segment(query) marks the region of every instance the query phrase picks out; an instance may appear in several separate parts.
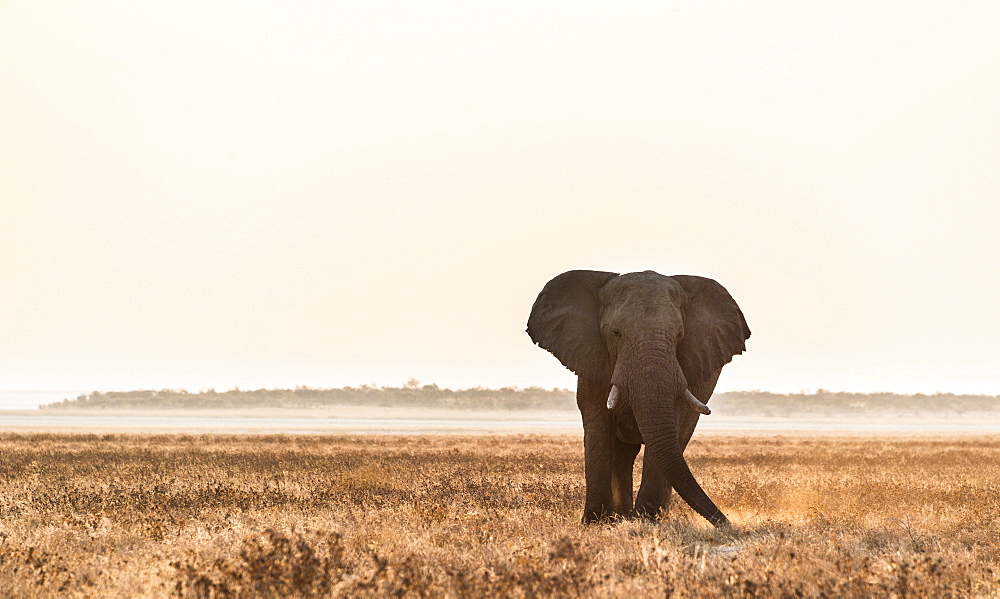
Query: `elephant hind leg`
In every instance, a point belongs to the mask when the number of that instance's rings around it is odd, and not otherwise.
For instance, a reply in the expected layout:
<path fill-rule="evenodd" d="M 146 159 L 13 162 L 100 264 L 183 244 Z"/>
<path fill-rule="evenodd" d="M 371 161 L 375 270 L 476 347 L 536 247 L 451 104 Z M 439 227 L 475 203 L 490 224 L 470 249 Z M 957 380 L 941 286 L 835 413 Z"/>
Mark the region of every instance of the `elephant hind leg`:
<path fill-rule="evenodd" d="M 638 517 L 655 520 L 669 507 L 671 488 L 666 476 L 661 470 L 657 461 L 651 455 L 647 450 L 643 455 L 643 466 L 641 483 L 635 502 L 635 512 Z"/>
<path fill-rule="evenodd" d="M 633 514 L 633 470 L 635 459 L 641 446 L 637 444 L 631 444 L 615 439 L 612 472 L 612 487 L 613 509 L 616 516 L 629 517 Z"/>

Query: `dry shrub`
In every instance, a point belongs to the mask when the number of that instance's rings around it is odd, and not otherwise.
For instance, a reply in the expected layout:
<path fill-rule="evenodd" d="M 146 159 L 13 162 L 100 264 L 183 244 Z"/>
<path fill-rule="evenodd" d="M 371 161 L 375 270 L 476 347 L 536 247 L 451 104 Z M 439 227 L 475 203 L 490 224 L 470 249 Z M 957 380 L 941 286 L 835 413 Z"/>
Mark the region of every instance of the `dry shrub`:
<path fill-rule="evenodd" d="M 598 584 L 592 573 L 592 557 L 575 539 L 560 537 L 546 556 L 525 556 L 474 570 L 430 561 L 418 555 L 385 557 L 370 548 L 364 548 L 347 560 L 341 534 L 282 532 L 267 528 L 262 534 L 246 538 L 235 555 L 212 559 L 196 556 L 170 564 L 178 571 L 173 592 L 180 597 L 217 598 L 365 596 L 408 596 L 529 597 L 582 596 Z"/>
<path fill-rule="evenodd" d="M 864 550 L 853 538 L 827 535 L 818 530 L 812 534 L 794 531 L 794 537 L 764 529 L 737 533 L 732 545 L 722 547 L 707 545 L 695 546 L 686 552 L 678 550 L 677 539 L 652 543 L 652 550 L 645 554 L 643 574 L 656 579 L 664 595 L 674 597 L 835 597 L 853 598 L 884 597 L 970 597 L 987 588 L 977 584 L 978 574 L 970 560 L 964 557 L 920 555 L 899 551 L 888 554 L 873 554 Z M 648 589 L 651 580 L 644 582 Z"/>
<path fill-rule="evenodd" d="M 589 546 L 570 536 L 559 537 L 540 551 L 530 551 L 472 565 L 454 556 L 445 560 L 433 560 L 419 552 L 378 552 L 369 547 L 345 548 L 342 535 L 283 533 L 272 530 L 245 539 L 237 555 L 211 560 L 195 559 L 173 564 L 178 574 L 174 592 L 179 596 L 216 597 L 554 597 L 657 595 L 688 598 L 767 597 L 954 597 L 993 596 L 996 587 L 981 579 L 974 563 L 968 559 L 900 552 L 873 556 L 851 538 L 790 537 L 770 529 L 722 534 L 675 523 L 660 526 L 638 525 L 646 530 L 635 534 L 638 551 L 613 572 L 600 547 Z"/>
<path fill-rule="evenodd" d="M 95 584 L 88 574 L 75 572 L 61 556 L 33 547 L 14 546 L 5 535 L 0 534 L 0 597 L 31 596 L 45 594 L 64 595 L 73 592 L 82 592 Z"/>
<path fill-rule="evenodd" d="M 178 595 L 209 598 L 220 597 L 327 597 L 346 572 L 340 534 L 302 534 L 293 531 L 287 534 L 268 528 L 260 537 L 256 535 L 245 539 L 237 555 L 229 558 L 218 558 L 207 563 L 197 557 L 171 564 L 179 572 L 174 589 Z"/>

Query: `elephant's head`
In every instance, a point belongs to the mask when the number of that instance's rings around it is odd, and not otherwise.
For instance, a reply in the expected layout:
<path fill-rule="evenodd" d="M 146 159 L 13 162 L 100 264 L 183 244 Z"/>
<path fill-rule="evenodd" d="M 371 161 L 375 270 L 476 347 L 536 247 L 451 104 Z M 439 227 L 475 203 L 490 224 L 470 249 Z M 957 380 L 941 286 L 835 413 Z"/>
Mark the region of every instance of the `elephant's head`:
<path fill-rule="evenodd" d="M 526 330 L 533 341 L 556 356 L 564 366 L 595 385 L 610 390 L 609 407 L 617 403 L 630 407 L 647 451 L 659 462 L 671 485 L 692 508 L 717 526 L 729 522 L 701 488 L 686 465 L 678 439 L 676 401 L 694 399 L 687 390 L 708 380 L 735 355 L 743 352 L 750 332 L 742 312 L 727 290 L 714 280 L 695 276 L 666 276 L 650 271 L 620 275 L 610 272 L 578 270 L 563 273 L 546 284 L 533 305 Z"/>

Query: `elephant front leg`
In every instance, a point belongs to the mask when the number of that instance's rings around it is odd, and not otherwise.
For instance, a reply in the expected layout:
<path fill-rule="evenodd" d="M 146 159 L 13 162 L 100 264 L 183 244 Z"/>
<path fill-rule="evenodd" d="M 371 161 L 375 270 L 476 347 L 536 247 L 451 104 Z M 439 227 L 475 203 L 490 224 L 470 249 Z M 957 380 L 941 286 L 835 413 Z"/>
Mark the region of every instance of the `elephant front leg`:
<path fill-rule="evenodd" d="M 666 477 L 651 460 L 647 460 L 644 454 L 642 482 L 636 498 L 636 511 L 639 516 L 655 519 L 669 510 L 673 489 Z M 677 417 L 678 441 L 682 452 L 685 450 L 699 421 L 700 414 L 679 400 L 675 407 Z M 718 368 L 707 381 L 690 389 L 699 400 L 707 404 L 713 392 L 721 372 Z"/>
<path fill-rule="evenodd" d="M 685 450 L 699 421 L 700 414 L 679 401 L 676 408 L 678 423 L 678 440 L 682 452 Z M 690 388 L 691 392 L 703 403 L 707 404 L 713 393 L 721 372 L 721 368 L 715 371 L 712 376 L 702 384 Z M 662 502 L 662 513 L 666 513 L 670 506 L 673 489 L 669 484 L 665 490 Z"/>
<path fill-rule="evenodd" d="M 673 490 L 665 473 L 661 470 L 657 461 L 651 458 L 648 452 L 644 453 L 642 479 L 636 499 L 636 512 L 638 516 L 650 519 L 656 519 L 669 510 Z M 692 435 L 700 415 L 689 408 L 679 406 L 677 410 L 680 431 L 678 442 L 683 453 Z"/>
<path fill-rule="evenodd" d="M 613 472 L 615 460 L 614 448 L 615 438 L 610 414 L 606 407 L 606 397 L 609 390 L 578 377 L 577 402 L 583 419 L 584 433 L 586 495 L 583 523 L 591 523 L 605 520 L 614 512 L 615 504 L 612 490 Z"/>

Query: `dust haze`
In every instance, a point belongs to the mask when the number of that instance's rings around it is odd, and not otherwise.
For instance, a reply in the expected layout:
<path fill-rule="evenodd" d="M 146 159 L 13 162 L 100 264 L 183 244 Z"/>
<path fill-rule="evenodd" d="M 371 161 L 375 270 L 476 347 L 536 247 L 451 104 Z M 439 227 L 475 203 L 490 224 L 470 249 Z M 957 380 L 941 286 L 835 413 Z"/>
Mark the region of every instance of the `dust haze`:
<path fill-rule="evenodd" d="M 361 386 L 330 389 L 299 388 L 189 392 L 182 390 L 94 392 L 72 396 L 48 393 L 49 402 L 30 409 L 0 410 L 0 431 L 125 432 L 158 433 L 169 432 L 362 433 L 554 433 L 579 435 L 583 432 L 573 390 L 555 388 L 449 389 L 412 380 L 402 387 Z M 1000 401 L 994 396 L 941 394 L 917 395 L 844 393 L 819 390 L 811 393 L 781 394 L 760 391 L 716 393 L 709 403 L 713 413 L 700 419 L 698 434 L 735 432 L 795 434 L 822 431 L 829 433 L 981 433 L 1000 429 Z"/>

